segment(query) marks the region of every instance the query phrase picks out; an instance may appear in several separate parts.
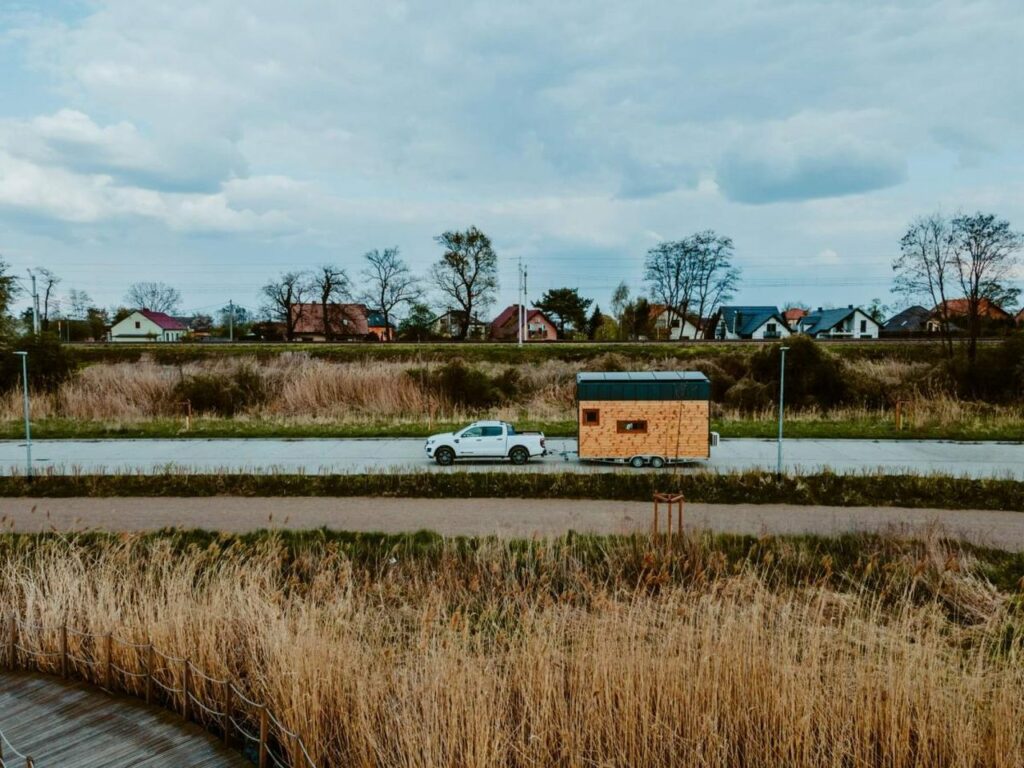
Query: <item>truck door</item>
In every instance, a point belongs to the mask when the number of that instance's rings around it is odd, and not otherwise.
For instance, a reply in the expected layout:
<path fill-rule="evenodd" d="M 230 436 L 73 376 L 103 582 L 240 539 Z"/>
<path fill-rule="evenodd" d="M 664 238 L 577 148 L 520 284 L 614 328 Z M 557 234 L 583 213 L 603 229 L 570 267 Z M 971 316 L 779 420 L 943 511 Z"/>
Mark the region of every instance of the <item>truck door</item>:
<path fill-rule="evenodd" d="M 459 436 L 459 447 L 458 454 L 461 456 L 476 456 L 487 455 L 483 450 L 483 427 L 470 427 L 463 431 Z"/>
<path fill-rule="evenodd" d="M 482 426 L 481 448 L 482 452 L 477 455 L 497 457 L 503 457 L 506 452 L 506 441 L 505 428 L 502 426 Z"/>

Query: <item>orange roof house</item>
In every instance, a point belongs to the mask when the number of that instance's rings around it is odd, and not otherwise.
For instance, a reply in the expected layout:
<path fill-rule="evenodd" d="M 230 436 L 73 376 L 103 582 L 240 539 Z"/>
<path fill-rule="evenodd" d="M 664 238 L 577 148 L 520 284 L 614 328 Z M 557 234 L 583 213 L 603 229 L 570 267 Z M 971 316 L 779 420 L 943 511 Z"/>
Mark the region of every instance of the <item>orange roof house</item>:
<path fill-rule="evenodd" d="M 541 310 L 529 307 L 526 311 L 527 340 L 534 341 L 552 341 L 558 339 L 557 328 L 552 322 Z M 519 304 L 514 304 L 507 307 L 492 321 L 490 329 L 491 337 L 496 340 L 516 340 L 518 336 L 517 320 L 519 309 Z"/>

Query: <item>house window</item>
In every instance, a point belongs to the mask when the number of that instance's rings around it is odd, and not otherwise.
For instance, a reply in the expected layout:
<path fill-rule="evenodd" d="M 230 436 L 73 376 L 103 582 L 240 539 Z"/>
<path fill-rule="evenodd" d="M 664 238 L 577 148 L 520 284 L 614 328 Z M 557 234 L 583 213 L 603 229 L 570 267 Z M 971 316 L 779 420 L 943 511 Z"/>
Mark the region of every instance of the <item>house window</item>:
<path fill-rule="evenodd" d="M 600 423 L 600 413 L 599 409 L 583 409 L 583 424 L 587 426 L 598 426 Z"/>
<path fill-rule="evenodd" d="M 767 324 L 766 329 L 766 335 L 777 335 L 777 324 L 773 322 Z"/>
<path fill-rule="evenodd" d="M 134 324 L 136 329 L 140 329 L 141 327 L 140 321 L 135 321 L 135 323 Z"/>
<path fill-rule="evenodd" d="M 647 434 L 647 420 L 621 420 L 617 422 L 617 433 L 630 433 Z"/>
<path fill-rule="evenodd" d="M 860 333 L 863 334 L 867 332 L 867 321 L 865 320 L 861 320 L 860 323 Z"/>

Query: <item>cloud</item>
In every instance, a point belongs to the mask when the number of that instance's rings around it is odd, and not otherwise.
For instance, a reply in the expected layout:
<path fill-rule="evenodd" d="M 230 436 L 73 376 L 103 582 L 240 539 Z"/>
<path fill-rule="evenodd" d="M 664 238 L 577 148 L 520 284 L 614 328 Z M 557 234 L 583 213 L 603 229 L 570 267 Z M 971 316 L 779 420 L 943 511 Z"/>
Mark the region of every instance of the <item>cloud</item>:
<path fill-rule="evenodd" d="M 888 141 L 878 136 L 878 124 L 885 124 L 885 115 L 839 113 L 835 114 L 800 114 L 783 121 L 776 121 L 745 130 L 723 157 L 718 167 L 717 181 L 726 196 L 736 202 L 758 204 L 844 196 L 882 189 L 901 183 L 906 177 L 906 162 L 901 152 Z"/>

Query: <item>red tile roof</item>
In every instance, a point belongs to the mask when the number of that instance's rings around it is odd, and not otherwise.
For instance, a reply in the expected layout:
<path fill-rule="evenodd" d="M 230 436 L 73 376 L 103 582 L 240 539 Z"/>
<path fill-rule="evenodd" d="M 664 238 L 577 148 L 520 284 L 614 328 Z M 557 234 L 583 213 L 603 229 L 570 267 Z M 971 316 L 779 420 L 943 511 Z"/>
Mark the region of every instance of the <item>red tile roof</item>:
<path fill-rule="evenodd" d="M 978 316 L 994 320 L 1005 320 L 1011 316 L 1004 310 L 985 298 L 980 298 L 978 306 Z M 958 299 L 949 299 L 944 302 L 948 316 L 966 316 L 969 311 L 969 301 L 965 298 Z M 932 313 L 938 314 L 941 305 L 937 305 Z"/>
<path fill-rule="evenodd" d="M 800 320 L 808 314 L 808 310 L 796 307 L 789 308 L 784 311 L 783 316 L 787 323 L 791 325 Z"/>
<path fill-rule="evenodd" d="M 339 335 L 366 335 L 369 331 L 367 320 L 368 311 L 366 306 L 362 304 L 328 304 L 328 312 L 332 333 Z M 306 303 L 293 306 L 292 313 L 298 316 L 295 326 L 295 334 L 322 334 L 324 330 L 323 317 L 323 306 L 318 303 Z"/>
<path fill-rule="evenodd" d="M 138 311 L 145 317 L 157 325 L 163 330 L 179 330 L 184 331 L 188 330 L 186 325 L 179 320 L 161 312 L 155 312 L 144 308 Z"/>

